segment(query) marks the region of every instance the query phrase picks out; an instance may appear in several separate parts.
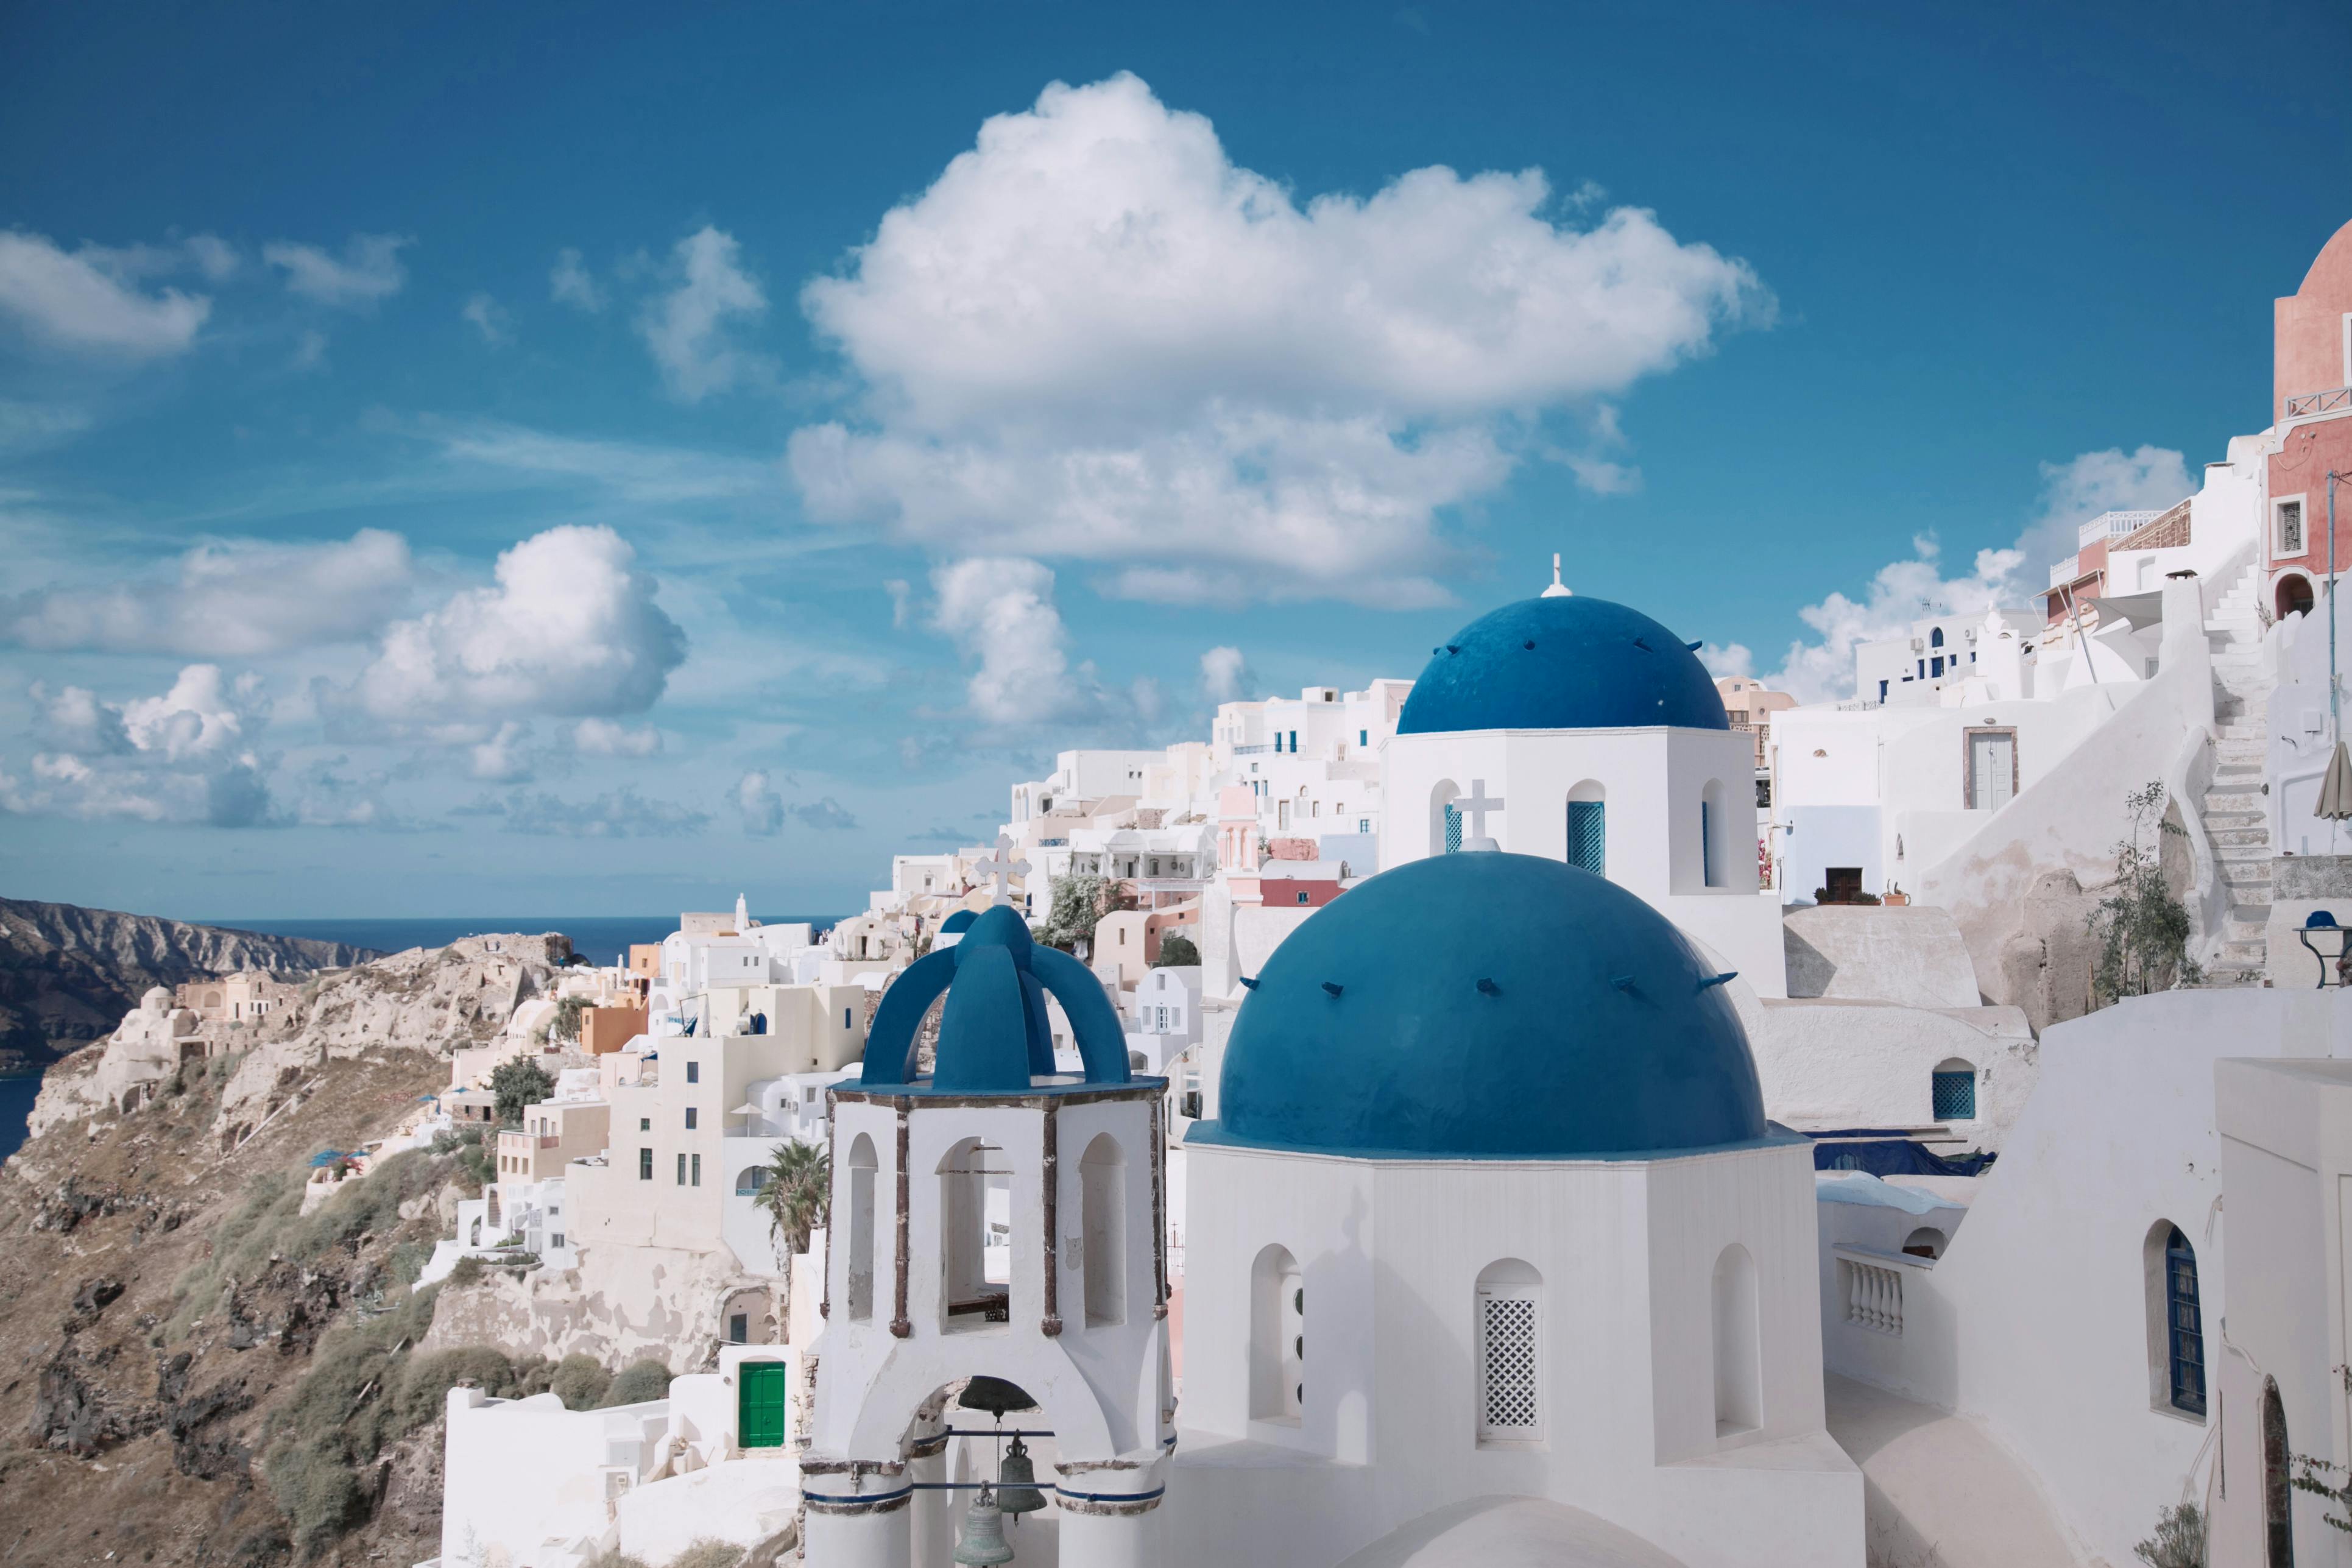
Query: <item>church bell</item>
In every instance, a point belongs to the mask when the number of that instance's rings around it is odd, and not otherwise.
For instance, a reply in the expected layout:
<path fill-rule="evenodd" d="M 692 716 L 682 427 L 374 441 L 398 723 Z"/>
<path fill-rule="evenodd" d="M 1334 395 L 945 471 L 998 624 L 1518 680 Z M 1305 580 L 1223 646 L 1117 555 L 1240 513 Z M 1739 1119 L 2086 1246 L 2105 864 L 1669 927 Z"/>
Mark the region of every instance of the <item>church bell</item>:
<path fill-rule="evenodd" d="M 1036 1487 L 1034 1462 L 1021 1437 L 1015 1435 L 1010 1450 L 1002 1459 L 996 1497 L 997 1506 L 1003 1513 L 1016 1515 L 1043 1509 L 1047 1500 Z"/>
<path fill-rule="evenodd" d="M 1012 1562 L 1015 1554 L 1004 1540 L 1002 1511 L 992 1496 L 990 1488 L 984 1482 L 968 1507 L 951 1560 L 958 1564 L 984 1565 L 1001 1564 Z"/>

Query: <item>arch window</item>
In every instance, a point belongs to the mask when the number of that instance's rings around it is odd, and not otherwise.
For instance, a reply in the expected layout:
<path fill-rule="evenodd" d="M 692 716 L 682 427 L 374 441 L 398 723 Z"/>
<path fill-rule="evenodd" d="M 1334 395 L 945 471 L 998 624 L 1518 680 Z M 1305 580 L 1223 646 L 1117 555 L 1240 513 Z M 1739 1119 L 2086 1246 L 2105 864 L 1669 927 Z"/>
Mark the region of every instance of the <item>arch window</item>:
<path fill-rule="evenodd" d="M 1938 1065 L 1934 1070 L 1931 1079 L 1932 1115 L 1936 1121 L 1974 1121 L 1977 1117 L 1976 1092 L 1976 1072 L 1971 1064 L 1961 1058 L 1950 1058 Z"/>
<path fill-rule="evenodd" d="M 1514 1258 L 1489 1265 L 1478 1277 L 1475 1292 L 1475 1338 L 1478 1374 L 1478 1436 L 1481 1443 L 1538 1441 L 1543 1436 L 1540 1373 L 1541 1314 L 1541 1276 L 1530 1266 Z"/>
<path fill-rule="evenodd" d="M 875 1258 L 877 1185 L 877 1155 L 871 1137 L 860 1132 L 854 1143 L 847 1158 L 848 1242 L 846 1305 L 848 1317 L 854 1321 L 869 1321 L 873 1315 L 876 1280 Z"/>
<path fill-rule="evenodd" d="M 1116 1325 L 1126 1321 L 1125 1214 L 1125 1159 L 1118 1142 L 1108 1132 L 1098 1134 L 1087 1147 L 1080 1166 L 1086 1323 L 1090 1327 Z"/>
<path fill-rule="evenodd" d="M 1441 780 L 1433 787 L 1430 807 L 1431 852 L 1449 854 L 1459 852 L 1464 834 L 1463 816 L 1452 803 L 1461 791 L 1451 780 Z"/>
<path fill-rule="evenodd" d="M 1303 1274 L 1292 1253 L 1277 1244 L 1263 1248 L 1253 1266 L 1251 1285 L 1250 1412 L 1254 1419 L 1297 1425 L 1303 1413 L 1304 1316 Z"/>
<path fill-rule="evenodd" d="M 1605 792 L 1600 784 L 1587 780 L 1571 790 L 1567 805 L 1567 864 L 1596 875 L 1606 876 L 1606 829 Z"/>
<path fill-rule="evenodd" d="M 1930 647 L 1940 648 L 1945 646 L 1945 636 L 1943 631 L 1939 626 L 1931 630 L 1929 641 Z"/>
<path fill-rule="evenodd" d="M 956 1143 L 940 1163 L 940 1233 L 944 1312 L 950 1326 L 962 1327 L 1008 1321 L 1012 1247 L 1011 1169 L 1003 1150 L 973 1138 Z"/>
<path fill-rule="evenodd" d="M 1901 1249 L 1904 1253 L 1934 1260 L 1940 1258 L 1948 1244 L 1948 1238 L 1942 1230 L 1932 1226 L 1923 1226 L 1916 1229 L 1907 1236 Z"/>
<path fill-rule="evenodd" d="M 2179 1226 L 2161 1218 L 2150 1227 L 2143 1245 L 2151 1407 L 2201 1421 L 2207 1413 L 2201 1305 L 2198 1265 L 2193 1247 Z"/>
<path fill-rule="evenodd" d="M 1703 885 L 1711 888 L 1724 885 L 1725 878 L 1718 841 L 1727 818 L 1724 812 L 1724 789 L 1720 781 L 1710 780 L 1703 789 L 1700 803 L 1700 859 Z"/>
<path fill-rule="evenodd" d="M 1716 1434 L 1720 1438 L 1760 1428 L 1760 1367 L 1758 1279 L 1753 1258 L 1742 1245 L 1733 1242 L 1718 1256 L 1712 1279 L 1712 1338 Z"/>

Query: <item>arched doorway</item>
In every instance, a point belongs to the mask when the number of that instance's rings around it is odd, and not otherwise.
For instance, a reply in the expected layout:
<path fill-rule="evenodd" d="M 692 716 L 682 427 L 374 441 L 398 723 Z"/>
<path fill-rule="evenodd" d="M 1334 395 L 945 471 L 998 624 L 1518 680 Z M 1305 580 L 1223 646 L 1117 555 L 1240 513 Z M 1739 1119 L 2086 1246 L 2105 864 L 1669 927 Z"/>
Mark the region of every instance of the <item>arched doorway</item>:
<path fill-rule="evenodd" d="M 2291 615 L 2307 614 L 2315 605 L 2315 592 L 2310 578 L 2298 573 L 2289 573 L 2281 577 L 2275 586 L 2274 605 L 2276 617 L 2283 620 Z"/>

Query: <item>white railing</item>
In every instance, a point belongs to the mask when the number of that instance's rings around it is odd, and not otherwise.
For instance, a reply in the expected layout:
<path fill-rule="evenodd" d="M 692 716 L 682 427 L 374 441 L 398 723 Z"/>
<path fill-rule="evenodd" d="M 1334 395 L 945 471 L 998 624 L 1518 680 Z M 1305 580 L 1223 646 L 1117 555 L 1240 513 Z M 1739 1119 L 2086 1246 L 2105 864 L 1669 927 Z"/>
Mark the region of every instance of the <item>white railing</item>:
<path fill-rule="evenodd" d="M 1834 1249 L 1837 1264 L 1837 1285 L 1845 1321 L 1872 1331 L 1900 1338 L 1904 1329 L 1904 1271 L 1914 1266 L 1933 1266 L 1926 1260 L 1839 1247 Z"/>
<path fill-rule="evenodd" d="M 2049 586 L 2053 588 L 2061 587 L 2072 581 L 2075 575 L 2079 563 L 2079 555 L 2071 555 L 2052 566 L 2050 573 Z"/>
<path fill-rule="evenodd" d="M 2129 534 L 2163 515 L 2162 509 L 2129 510 L 2110 510 L 2082 523 L 2078 529 L 2078 547 L 2087 546 L 2101 540 L 2116 538 Z"/>
<path fill-rule="evenodd" d="M 2352 385 L 2290 397 L 2284 401 L 2284 417 L 2289 418 L 2352 409 Z"/>

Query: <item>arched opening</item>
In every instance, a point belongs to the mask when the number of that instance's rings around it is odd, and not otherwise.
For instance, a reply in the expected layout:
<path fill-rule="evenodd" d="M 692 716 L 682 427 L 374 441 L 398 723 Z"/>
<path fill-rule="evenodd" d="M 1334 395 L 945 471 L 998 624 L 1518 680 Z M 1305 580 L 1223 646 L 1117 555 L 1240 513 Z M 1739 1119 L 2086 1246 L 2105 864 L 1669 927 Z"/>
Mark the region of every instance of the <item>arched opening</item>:
<path fill-rule="evenodd" d="M 1734 1243 L 1725 1248 L 1715 1264 L 1712 1281 L 1713 1359 L 1716 1430 L 1718 1438 L 1759 1429 L 1761 1426 L 1759 1317 L 1757 1273 L 1752 1257 L 1741 1244 Z"/>
<path fill-rule="evenodd" d="M 1945 646 L 1945 638 L 1943 631 L 1940 627 L 1932 628 L 1929 640 L 1931 647 L 1939 649 Z"/>
<path fill-rule="evenodd" d="M 1125 1155 L 1115 1139 L 1106 1131 L 1090 1142 L 1080 1163 L 1086 1321 L 1088 1327 L 1119 1325 L 1126 1319 L 1125 1210 Z"/>
<path fill-rule="evenodd" d="M 2300 574 L 2290 573 L 2281 577 L 2276 584 L 2274 603 L 2276 618 L 2283 620 L 2291 615 L 2308 614 L 2315 605 L 2315 593 L 2310 578 Z"/>
<path fill-rule="evenodd" d="M 1703 885 L 1711 888 L 1726 885 L 1719 846 L 1727 819 L 1725 812 L 1724 787 L 1719 780 L 1711 780 L 1702 788 L 1700 803 L 1700 859 Z"/>
<path fill-rule="evenodd" d="M 1303 1413 L 1304 1315 L 1303 1275 L 1292 1253 L 1277 1244 L 1264 1247 L 1254 1263 L 1251 1281 L 1250 1414 L 1255 1419 L 1297 1424 Z"/>
<path fill-rule="evenodd" d="M 1566 810 L 1567 864 L 1599 876 L 1606 876 L 1606 825 L 1605 789 L 1597 781 L 1586 780 L 1577 784 L 1569 794 Z"/>
<path fill-rule="evenodd" d="M 764 1344 L 777 1342 L 777 1321 L 772 1296 L 764 1288 L 748 1288 L 730 1292 L 720 1304 L 719 1332 L 723 1342 L 740 1344 Z"/>
<path fill-rule="evenodd" d="M 754 1196 L 768 1184 L 772 1176 L 772 1170 L 765 1165 L 752 1165 L 739 1172 L 735 1179 L 734 1191 L 737 1196 Z"/>
<path fill-rule="evenodd" d="M 1516 1258 L 1498 1260 L 1481 1271 L 1476 1282 L 1475 1342 L 1478 1373 L 1478 1437 L 1481 1443 L 1539 1441 L 1543 1435 L 1540 1378 L 1541 1276 L 1532 1266 Z"/>
<path fill-rule="evenodd" d="M 1913 1230 L 1906 1237 L 1901 1248 L 1904 1253 L 1934 1260 L 1941 1257 L 1948 1244 L 1948 1238 L 1941 1229 L 1931 1226 L 1923 1226 Z"/>
<path fill-rule="evenodd" d="M 1977 1120 L 1976 1089 L 1976 1069 L 1965 1058 L 1947 1058 L 1934 1069 L 1931 1079 L 1931 1112 L 1934 1120 L 1940 1121 Z"/>
<path fill-rule="evenodd" d="M 940 1164 L 941 1260 L 945 1327 L 959 1328 L 1009 1321 L 1009 1286 L 1011 1276 L 1011 1168 L 1002 1149 L 968 1138 L 950 1148 Z"/>
<path fill-rule="evenodd" d="M 2154 1407 L 2202 1421 L 2208 1412 L 2199 1272 L 2193 1247 L 2178 1226 L 2161 1219 L 2150 1227 L 2142 1246 L 2147 1301 L 2151 1403 Z"/>
<path fill-rule="evenodd" d="M 2274 1378 L 2264 1377 L 2261 1414 L 2265 1568 L 2292 1568 L 2294 1558 L 2290 1445 L 2283 1402 Z"/>
<path fill-rule="evenodd" d="M 855 1140 L 846 1161 L 847 1237 L 846 1312 L 852 1321 L 868 1321 L 873 1315 L 875 1294 L 875 1246 L 877 1187 L 877 1154 L 871 1137 L 862 1132 Z"/>
<path fill-rule="evenodd" d="M 1452 803 L 1461 792 L 1458 785 L 1448 779 L 1440 781 L 1433 786 L 1430 800 L 1430 851 L 1432 855 L 1454 853 L 1460 849 L 1464 831 L 1462 816 Z"/>

